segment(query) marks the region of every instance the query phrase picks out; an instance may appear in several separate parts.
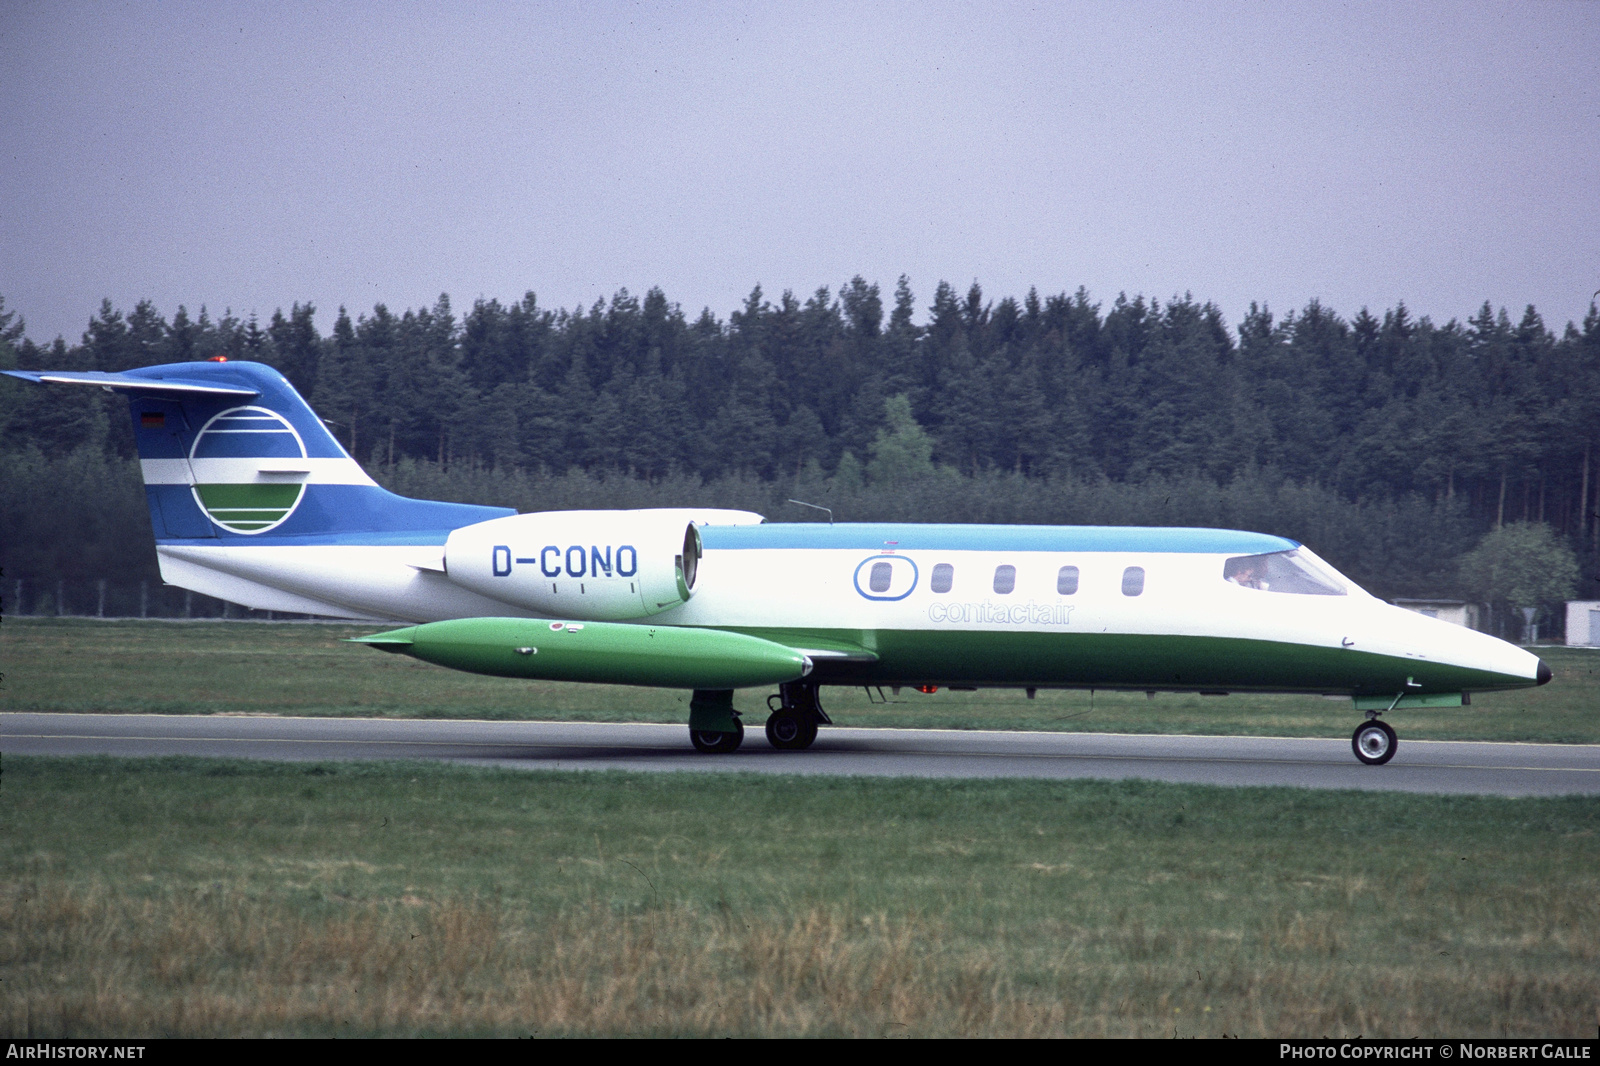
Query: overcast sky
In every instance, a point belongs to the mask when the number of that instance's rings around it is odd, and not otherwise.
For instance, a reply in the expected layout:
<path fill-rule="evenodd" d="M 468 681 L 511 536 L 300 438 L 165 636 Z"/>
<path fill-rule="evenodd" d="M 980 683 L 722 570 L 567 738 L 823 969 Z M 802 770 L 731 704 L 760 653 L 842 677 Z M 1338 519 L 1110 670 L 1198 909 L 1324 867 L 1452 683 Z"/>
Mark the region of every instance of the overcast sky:
<path fill-rule="evenodd" d="M 692 315 L 705 305 L 724 318 L 755 286 L 802 295 L 860 274 L 886 290 L 909 274 L 922 319 L 939 279 L 999 296 L 1086 289 L 1105 305 L 1121 293 L 1215 301 L 1235 326 L 1252 300 L 1282 313 L 1316 298 L 1345 316 L 1404 303 L 1438 321 L 1471 316 L 1485 299 L 1514 313 L 1533 302 L 1556 331 L 1583 316 L 1600 281 L 1600 2 L 1384 3 L 758 4 L 0 3 L 0 294 L 36 340 L 77 339 L 102 299 L 248 315 L 311 300 L 326 333 L 339 306 L 413 308 L 449 292 L 459 313 L 481 296 L 570 307 L 657 285 Z"/>

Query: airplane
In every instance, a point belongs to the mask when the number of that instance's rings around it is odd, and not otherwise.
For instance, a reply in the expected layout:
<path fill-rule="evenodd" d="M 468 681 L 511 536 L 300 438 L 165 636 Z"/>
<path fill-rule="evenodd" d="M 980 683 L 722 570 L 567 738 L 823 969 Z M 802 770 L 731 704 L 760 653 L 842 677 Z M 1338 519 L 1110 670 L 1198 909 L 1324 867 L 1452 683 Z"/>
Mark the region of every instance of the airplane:
<path fill-rule="evenodd" d="M 910 687 L 922 691 L 1000 687 L 1146 691 L 1307 693 L 1350 699 L 1364 717 L 1351 738 L 1357 760 L 1379 766 L 1395 756 L 1398 735 L 1381 716 L 1393 711 L 1468 704 L 1472 693 L 1545 685 L 1552 672 L 1537 656 L 1491 636 L 1409 612 L 1372 597 L 1297 540 L 1222 529 L 885 523 L 770 523 L 754 512 L 706 508 L 534 512 L 403 498 L 375 484 L 283 375 L 266 364 L 217 358 L 115 372 L 4 371 L 32 382 L 100 387 L 127 397 L 164 582 L 256 609 L 408 625 L 355 641 L 459 670 L 499 676 L 690 689 L 690 742 L 702 753 L 738 750 L 745 733 L 733 690 L 770 686 L 765 736 L 779 750 L 805 750 L 830 721 L 818 696 L 822 686 Z"/>

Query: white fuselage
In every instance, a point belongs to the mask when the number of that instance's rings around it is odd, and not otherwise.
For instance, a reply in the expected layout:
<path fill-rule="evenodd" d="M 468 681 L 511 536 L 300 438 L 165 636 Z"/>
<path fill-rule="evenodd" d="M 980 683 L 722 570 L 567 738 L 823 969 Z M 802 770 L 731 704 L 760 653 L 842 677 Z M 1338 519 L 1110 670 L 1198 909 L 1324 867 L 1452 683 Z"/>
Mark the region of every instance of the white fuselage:
<path fill-rule="evenodd" d="M 1175 552 L 883 551 L 795 548 L 723 550 L 706 549 L 692 598 L 649 619 L 655 625 L 827 634 L 876 653 L 884 634 L 1097 635 L 1218 638 L 1317 648 L 1357 650 L 1396 659 L 1466 667 L 1532 680 L 1538 658 L 1497 639 L 1388 605 L 1347 582 L 1345 595 L 1286 594 L 1239 586 L 1222 578 L 1226 554 Z M 487 616 L 538 617 L 540 613 L 458 586 L 444 570 L 439 546 L 258 546 L 235 543 L 212 546 L 163 545 L 157 550 L 168 582 L 260 609 L 314 613 L 363 619 L 420 622 Z M 891 583 L 878 598 L 865 586 L 864 568 L 880 558 L 892 563 Z M 1132 566 L 1144 570 L 1142 591 L 1124 595 L 1121 576 Z M 948 591 L 935 591 L 927 576 L 940 563 L 953 568 Z M 892 583 L 909 563 L 921 577 L 903 598 Z M 1068 595 L 1057 590 L 1061 566 L 1078 567 L 1078 586 Z M 1016 568 L 1010 592 L 996 592 L 995 571 L 1007 566 Z"/>

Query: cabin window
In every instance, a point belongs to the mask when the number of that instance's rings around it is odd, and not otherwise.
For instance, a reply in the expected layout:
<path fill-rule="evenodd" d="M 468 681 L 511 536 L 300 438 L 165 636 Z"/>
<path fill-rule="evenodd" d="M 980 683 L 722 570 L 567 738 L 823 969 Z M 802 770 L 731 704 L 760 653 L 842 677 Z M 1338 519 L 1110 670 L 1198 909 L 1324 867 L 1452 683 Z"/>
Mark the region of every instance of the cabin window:
<path fill-rule="evenodd" d="M 937 594 L 948 593 L 951 589 L 953 581 L 953 564 L 939 563 L 934 566 L 931 577 L 931 591 Z"/>
<path fill-rule="evenodd" d="M 1123 595 L 1132 597 L 1141 595 L 1144 590 L 1145 582 L 1145 569 L 1137 566 L 1130 566 L 1125 569 L 1122 577 L 1121 590 Z"/>
<path fill-rule="evenodd" d="M 1057 587 L 1058 594 L 1063 596 L 1072 595 L 1077 592 L 1079 584 L 1079 567 L 1070 565 L 1061 567 L 1058 572 Z"/>
<path fill-rule="evenodd" d="M 1005 595 L 1009 594 L 1014 590 L 1016 581 L 1016 567 L 1009 564 L 1003 564 L 996 567 L 993 584 L 993 590 L 996 594 Z"/>
<path fill-rule="evenodd" d="M 1223 572 L 1224 580 L 1244 587 L 1270 592 L 1321 595 L 1347 595 L 1346 587 L 1339 579 L 1299 550 L 1235 557 L 1226 560 Z"/>
<path fill-rule="evenodd" d="M 885 561 L 874 563 L 870 571 L 869 580 L 869 587 L 873 593 L 887 592 L 891 584 L 893 565 Z"/>

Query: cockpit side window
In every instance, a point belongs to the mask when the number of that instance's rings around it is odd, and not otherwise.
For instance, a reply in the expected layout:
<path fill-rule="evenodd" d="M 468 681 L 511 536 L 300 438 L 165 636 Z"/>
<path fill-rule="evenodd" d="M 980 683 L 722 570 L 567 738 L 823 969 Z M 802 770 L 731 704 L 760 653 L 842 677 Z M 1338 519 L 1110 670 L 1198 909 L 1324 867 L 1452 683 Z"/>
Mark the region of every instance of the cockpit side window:
<path fill-rule="evenodd" d="M 1296 550 L 1229 558 L 1224 564 L 1223 576 L 1226 581 L 1245 587 L 1269 592 L 1317 595 L 1347 595 L 1347 590 L 1342 582 Z"/>

